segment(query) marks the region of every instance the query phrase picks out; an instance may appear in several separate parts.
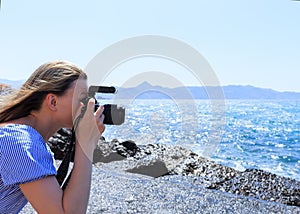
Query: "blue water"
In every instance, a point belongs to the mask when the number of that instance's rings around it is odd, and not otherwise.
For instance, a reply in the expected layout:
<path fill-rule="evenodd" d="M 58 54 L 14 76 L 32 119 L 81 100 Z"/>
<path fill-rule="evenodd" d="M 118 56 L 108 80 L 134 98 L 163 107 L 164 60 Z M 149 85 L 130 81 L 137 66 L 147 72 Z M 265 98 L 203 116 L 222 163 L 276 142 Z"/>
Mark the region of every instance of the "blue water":
<path fill-rule="evenodd" d="M 182 146 L 188 148 L 201 155 L 205 155 L 218 162 L 239 170 L 244 170 L 248 168 L 262 169 L 276 174 L 300 180 L 300 145 L 299 141 L 300 133 L 300 101 L 240 100 L 228 100 L 220 104 L 212 103 L 208 100 L 186 101 L 158 100 L 136 100 L 130 101 L 117 101 L 126 107 L 126 120 L 124 124 L 120 126 L 107 126 L 104 135 L 107 140 L 111 140 L 115 138 L 122 140 L 134 140 L 137 144 L 158 143 L 162 143 Z M 210 148 L 210 153 L 206 153 L 206 148 Z"/>

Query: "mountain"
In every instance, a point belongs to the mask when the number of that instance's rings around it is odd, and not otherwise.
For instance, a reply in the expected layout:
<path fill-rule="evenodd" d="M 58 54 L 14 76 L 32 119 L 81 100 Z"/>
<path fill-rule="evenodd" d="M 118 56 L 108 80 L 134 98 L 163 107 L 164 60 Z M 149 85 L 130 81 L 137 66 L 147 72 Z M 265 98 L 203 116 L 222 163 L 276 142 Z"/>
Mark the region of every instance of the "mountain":
<path fill-rule="evenodd" d="M 18 88 L 26 81 L 24 80 L 14 80 L 0 79 L 0 83 L 9 85 L 10 87 L 14 88 Z"/>
<path fill-rule="evenodd" d="M 180 87 L 174 88 L 170 88 L 158 86 L 153 86 L 147 82 L 145 82 L 135 87 L 127 88 L 119 88 L 117 95 L 118 99 L 179 99 L 220 99 L 223 95 L 227 99 L 290 99 L 294 100 L 296 99 L 300 99 L 300 93 L 296 92 L 280 92 L 270 89 L 260 88 L 252 86 L 244 86 L 232 85 L 220 87 L 209 86 L 209 87 L 196 86 Z"/>
<path fill-rule="evenodd" d="M 252 86 L 235 86 L 231 85 L 233 86 L 227 86 L 223 87 L 224 93 L 226 98 L 229 99 L 300 99 L 300 93 L 294 92 L 280 92 L 270 89 L 260 88 Z"/>
<path fill-rule="evenodd" d="M 296 100 L 300 100 L 300 92 L 280 92 L 270 89 L 254 87 L 249 85 L 245 86 L 238 85 L 234 85 L 215 87 L 211 86 L 207 87 L 199 86 L 192 86 L 172 88 L 158 86 L 154 86 L 147 82 L 144 82 L 139 85 L 135 87 L 127 88 L 118 88 L 118 92 L 117 95 L 118 99 L 184 99 L 219 99 L 223 96 L 227 99 L 268 99 L 275 100 L 273 99 Z M 0 79 L 0 83 L 9 85 L 13 88 L 19 88 L 24 82 L 24 80 L 12 81 L 13 80 Z M 223 91 L 223 95 L 219 93 Z M 209 98 L 208 94 L 211 96 Z"/>

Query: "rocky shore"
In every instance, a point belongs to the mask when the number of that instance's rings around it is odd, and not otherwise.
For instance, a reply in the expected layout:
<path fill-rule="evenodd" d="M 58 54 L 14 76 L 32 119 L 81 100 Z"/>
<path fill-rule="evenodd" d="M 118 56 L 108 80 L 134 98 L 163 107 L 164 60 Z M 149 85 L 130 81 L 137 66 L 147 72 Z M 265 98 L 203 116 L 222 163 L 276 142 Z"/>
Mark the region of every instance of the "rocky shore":
<path fill-rule="evenodd" d="M 94 163 L 92 185 L 88 213 L 300 213 L 300 182 L 289 178 L 283 177 L 257 169 L 250 169 L 243 171 L 238 171 L 232 168 L 218 164 L 211 160 L 200 156 L 183 147 L 158 144 L 137 145 L 132 141 L 119 142 L 117 139 L 107 143 L 103 138 L 99 143 L 94 155 Z M 49 145 L 55 155 L 55 159 L 61 159 L 64 155 L 66 148 L 66 143 L 70 136 L 70 130 L 61 130 L 49 140 Z M 34 213 L 29 205 L 21 212 L 26 213 Z"/>

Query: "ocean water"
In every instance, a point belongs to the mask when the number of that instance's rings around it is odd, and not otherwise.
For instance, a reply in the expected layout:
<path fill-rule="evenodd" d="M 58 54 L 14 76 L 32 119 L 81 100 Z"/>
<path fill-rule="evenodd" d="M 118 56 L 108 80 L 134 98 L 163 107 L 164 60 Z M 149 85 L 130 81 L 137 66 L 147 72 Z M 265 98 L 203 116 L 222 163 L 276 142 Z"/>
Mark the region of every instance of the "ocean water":
<path fill-rule="evenodd" d="M 260 169 L 280 175 L 300 180 L 300 101 L 278 100 L 229 100 L 217 102 L 206 100 L 147 100 L 137 99 L 132 101 L 124 100 L 120 100 L 116 103 L 123 105 L 126 109 L 126 114 L 125 123 L 120 126 L 106 126 L 106 130 L 103 135 L 107 140 L 111 140 L 115 138 L 121 141 L 126 140 L 133 140 L 139 145 L 151 143 L 162 143 L 174 145 L 179 145 L 188 148 L 201 155 L 207 156 L 217 162 L 239 170 L 244 170 L 250 168 Z"/>

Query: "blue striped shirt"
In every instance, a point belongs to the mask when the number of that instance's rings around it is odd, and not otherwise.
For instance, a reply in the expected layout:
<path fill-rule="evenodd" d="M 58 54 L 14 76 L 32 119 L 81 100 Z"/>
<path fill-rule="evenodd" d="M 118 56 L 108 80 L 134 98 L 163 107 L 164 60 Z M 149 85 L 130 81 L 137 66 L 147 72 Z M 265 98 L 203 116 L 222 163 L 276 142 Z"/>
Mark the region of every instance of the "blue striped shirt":
<path fill-rule="evenodd" d="M 54 158 L 50 149 L 40 134 L 30 126 L 18 124 L 10 124 L 0 128 L 0 213 L 18 213 L 26 204 L 28 202 L 19 187 L 19 184 L 22 184 L 40 179 L 49 175 L 56 175 L 56 169 L 54 165 Z"/>

